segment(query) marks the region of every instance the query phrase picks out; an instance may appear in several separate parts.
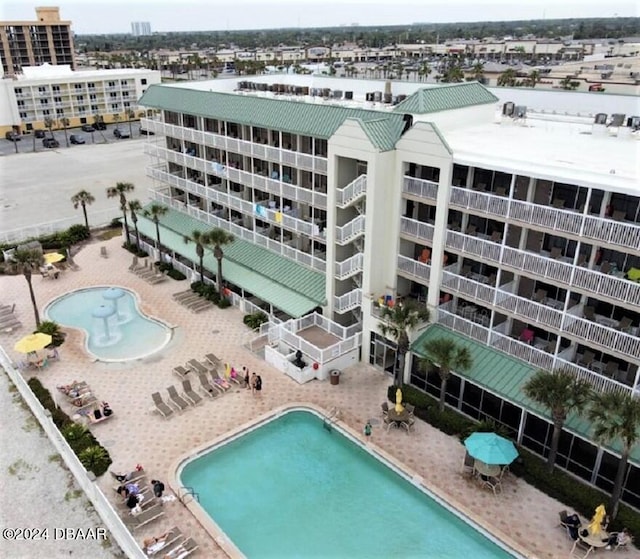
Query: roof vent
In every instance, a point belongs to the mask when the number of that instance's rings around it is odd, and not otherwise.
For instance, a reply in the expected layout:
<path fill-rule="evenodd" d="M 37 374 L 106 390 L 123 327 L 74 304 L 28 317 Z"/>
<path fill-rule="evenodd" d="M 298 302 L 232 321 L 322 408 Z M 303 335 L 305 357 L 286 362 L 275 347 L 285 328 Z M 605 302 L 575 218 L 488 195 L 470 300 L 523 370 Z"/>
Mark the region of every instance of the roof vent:
<path fill-rule="evenodd" d="M 605 113 L 599 113 L 595 115 L 594 125 L 595 124 L 605 125 L 607 120 L 608 115 Z"/>
<path fill-rule="evenodd" d="M 514 113 L 514 118 L 517 118 L 522 119 L 526 118 L 527 108 L 526 106 L 515 106 Z"/>

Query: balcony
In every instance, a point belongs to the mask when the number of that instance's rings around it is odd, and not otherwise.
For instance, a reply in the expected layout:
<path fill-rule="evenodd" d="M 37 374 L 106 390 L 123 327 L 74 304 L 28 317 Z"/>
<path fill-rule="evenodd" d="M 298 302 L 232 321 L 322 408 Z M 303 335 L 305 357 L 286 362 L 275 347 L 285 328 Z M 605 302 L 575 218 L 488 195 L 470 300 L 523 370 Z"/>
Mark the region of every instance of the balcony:
<path fill-rule="evenodd" d="M 150 194 L 152 199 L 172 208 L 177 211 L 187 214 L 214 227 L 219 227 L 231 233 L 238 238 L 268 249 L 275 253 L 279 254 L 308 267 L 326 273 L 326 261 L 269 238 L 255 231 L 250 230 L 192 206 L 171 198 L 169 195 L 157 190 L 151 190 Z M 153 178 L 162 170 L 148 167 L 147 174 Z"/>
<path fill-rule="evenodd" d="M 491 216 L 499 218 L 504 218 L 508 215 L 509 207 L 509 200 L 503 197 L 459 187 L 451 186 L 450 207 L 461 211 L 469 211 L 484 216 Z"/>
<path fill-rule="evenodd" d="M 601 350 L 612 354 L 616 354 L 627 361 L 630 357 L 637 360 L 640 359 L 640 345 L 639 338 L 634 335 L 625 333 L 583 318 L 571 315 L 567 315 L 564 326 L 566 332 L 579 339 L 600 346 Z"/>
<path fill-rule="evenodd" d="M 474 280 L 469 279 L 449 271 L 443 271 L 442 278 L 442 287 L 449 291 L 466 298 L 470 298 L 478 301 L 484 304 L 493 304 L 496 289 L 492 287 Z"/>
<path fill-rule="evenodd" d="M 430 265 L 425 264 L 417 260 L 412 259 L 398 254 L 397 265 L 397 273 L 409 279 L 415 280 L 425 285 L 429 284 L 430 276 Z"/>
<path fill-rule="evenodd" d="M 363 268 L 363 253 L 358 253 L 340 262 L 335 262 L 335 270 L 334 272 L 336 279 L 343 280 L 362 272 Z"/>
<path fill-rule="evenodd" d="M 429 243 L 433 241 L 434 226 L 433 225 L 406 217 L 401 217 L 401 226 L 400 230 L 402 234 L 409 237 L 413 240 L 425 241 Z"/>
<path fill-rule="evenodd" d="M 362 289 L 357 288 L 343 295 L 334 297 L 334 311 L 340 314 L 342 314 L 361 306 L 362 300 Z"/>
<path fill-rule="evenodd" d="M 364 234 L 365 228 L 365 216 L 360 215 L 355 218 L 343 226 L 336 226 L 336 235 L 335 242 L 340 245 L 345 245 L 351 242 L 360 236 Z"/>
<path fill-rule="evenodd" d="M 435 201 L 437 200 L 438 187 L 438 183 L 435 182 L 408 176 L 404 176 L 403 183 L 402 192 L 409 195 L 419 198 Z"/>
<path fill-rule="evenodd" d="M 341 208 L 345 208 L 358 200 L 366 194 L 367 182 L 367 176 L 363 174 L 358 177 L 353 181 L 343 188 L 336 190 L 336 205 Z"/>
<path fill-rule="evenodd" d="M 446 237 L 446 248 L 450 250 L 462 253 L 468 256 L 474 256 L 481 260 L 497 264 L 500 262 L 501 245 L 473 236 L 454 231 L 448 230 Z"/>

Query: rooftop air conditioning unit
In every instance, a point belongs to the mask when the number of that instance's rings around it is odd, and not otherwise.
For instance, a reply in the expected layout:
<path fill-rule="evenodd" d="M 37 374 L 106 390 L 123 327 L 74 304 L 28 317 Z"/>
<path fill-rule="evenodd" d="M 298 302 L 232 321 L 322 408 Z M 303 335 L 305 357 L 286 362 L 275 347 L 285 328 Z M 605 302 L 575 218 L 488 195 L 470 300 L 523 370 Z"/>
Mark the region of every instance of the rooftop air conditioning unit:
<path fill-rule="evenodd" d="M 517 118 L 522 119 L 526 118 L 527 108 L 526 106 L 515 106 L 514 113 L 515 111 L 514 117 Z"/>
<path fill-rule="evenodd" d="M 599 113 L 595 115 L 594 124 L 604 125 L 606 124 L 608 115 L 605 113 Z"/>
<path fill-rule="evenodd" d="M 513 116 L 514 114 L 515 108 L 515 104 L 512 102 L 507 102 L 503 104 L 502 114 L 505 116 Z"/>
<path fill-rule="evenodd" d="M 351 91 L 346 91 L 345 94 L 345 99 L 350 100 L 354 99 L 353 98 L 353 92 Z"/>
<path fill-rule="evenodd" d="M 333 98 L 336 99 L 342 99 L 343 92 L 340 90 L 334 90 L 333 93 Z"/>
<path fill-rule="evenodd" d="M 611 115 L 611 121 L 609 125 L 609 126 L 614 127 L 620 127 L 624 125 L 624 123 L 626 115 L 617 113 Z"/>
<path fill-rule="evenodd" d="M 628 127 L 635 131 L 640 129 L 640 116 L 632 116 L 627 119 L 627 127 Z"/>

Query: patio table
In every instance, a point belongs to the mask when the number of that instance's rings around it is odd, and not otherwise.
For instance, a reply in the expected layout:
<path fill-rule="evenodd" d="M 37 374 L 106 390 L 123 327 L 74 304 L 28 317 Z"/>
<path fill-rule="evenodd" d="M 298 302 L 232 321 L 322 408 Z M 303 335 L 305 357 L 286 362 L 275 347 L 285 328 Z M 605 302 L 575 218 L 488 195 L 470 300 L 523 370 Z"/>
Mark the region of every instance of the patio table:
<path fill-rule="evenodd" d="M 390 422 L 387 431 L 392 424 L 399 428 L 401 427 L 402 423 L 408 422 L 410 417 L 409 413 L 405 408 L 401 413 L 396 412 L 395 408 L 390 407 L 387 415 Z"/>

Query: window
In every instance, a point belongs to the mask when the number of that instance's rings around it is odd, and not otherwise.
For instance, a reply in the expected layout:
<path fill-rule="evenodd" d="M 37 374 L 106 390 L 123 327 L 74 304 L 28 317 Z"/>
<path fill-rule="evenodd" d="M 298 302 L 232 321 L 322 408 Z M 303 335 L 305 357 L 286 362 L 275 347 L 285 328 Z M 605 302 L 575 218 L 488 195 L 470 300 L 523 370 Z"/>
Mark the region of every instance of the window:
<path fill-rule="evenodd" d="M 128 84 L 127 80 L 121 80 L 121 82 L 120 82 L 122 86 L 127 86 Z"/>
<path fill-rule="evenodd" d="M 24 107 L 25 102 L 22 100 L 18 100 L 17 103 L 18 107 Z"/>
<path fill-rule="evenodd" d="M 78 95 L 77 94 L 76 99 L 78 102 L 82 102 L 84 100 L 84 96 L 82 95 Z"/>
<path fill-rule="evenodd" d="M 14 90 L 16 95 L 21 95 L 23 93 L 22 88 L 15 88 Z"/>
<path fill-rule="evenodd" d="M 95 89 L 95 83 L 93 82 L 88 82 L 87 85 L 89 89 Z"/>
<path fill-rule="evenodd" d="M 53 85 L 52 88 L 53 92 L 58 93 L 60 92 L 60 86 L 58 85 Z"/>
<path fill-rule="evenodd" d="M 117 97 L 117 92 L 111 92 L 110 94 L 110 98 L 112 98 L 112 99 Z"/>
<path fill-rule="evenodd" d="M 20 112 L 19 114 L 21 119 L 27 119 L 28 117 L 27 113 L 25 112 Z"/>
<path fill-rule="evenodd" d="M 62 98 L 60 97 L 54 97 L 54 102 L 58 103 L 62 103 Z"/>
<path fill-rule="evenodd" d="M 83 84 L 79 84 L 78 83 L 74 84 L 75 89 L 77 90 L 81 90 L 83 88 Z"/>
<path fill-rule="evenodd" d="M 147 85 L 147 79 L 143 78 L 142 80 L 141 78 L 141 85 Z"/>
<path fill-rule="evenodd" d="M 108 84 L 109 87 L 114 87 L 116 84 L 117 83 L 113 81 L 109 81 Z"/>
<path fill-rule="evenodd" d="M 50 115 L 50 111 L 47 109 L 46 109 L 42 111 L 42 113 L 44 116 L 48 116 Z"/>
<path fill-rule="evenodd" d="M 112 103 L 111 105 L 111 109 L 116 112 L 119 110 L 119 105 L 116 103 Z"/>
<path fill-rule="evenodd" d="M 97 112 L 99 109 L 97 105 L 91 105 L 91 109 L 93 112 Z"/>
<path fill-rule="evenodd" d="M 48 105 L 48 99 L 44 98 L 42 99 L 40 99 L 41 106 L 42 105 Z"/>
<path fill-rule="evenodd" d="M 89 97 L 91 101 L 95 101 L 97 97 L 96 94 L 90 94 Z"/>
<path fill-rule="evenodd" d="M 60 115 L 64 115 L 64 109 L 60 108 L 56 109 L 56 114 L 62 116 Z"/>
<path fill-rule="evenodd" d="M 123 98 L 124 97 L 128 97 L 129 96 L 129 92 L 126 92 L 126 91 L 122 93 Z"/>
<path fill-rule="evenodd" d="M 129 101 L 126 101 L 123 103 L 125 108 L 129 108 L 131 105 Z"/>
<path fill-rule="evenodd" d="M 38 90 L 40 93 L 45 93 L 46 91 L 46 86 L 40 86 L 39 85 Z"/>

